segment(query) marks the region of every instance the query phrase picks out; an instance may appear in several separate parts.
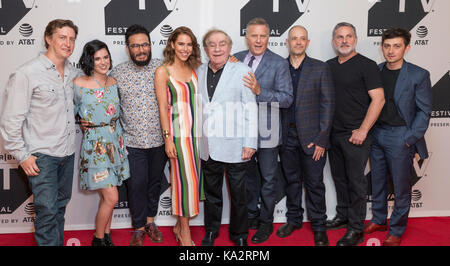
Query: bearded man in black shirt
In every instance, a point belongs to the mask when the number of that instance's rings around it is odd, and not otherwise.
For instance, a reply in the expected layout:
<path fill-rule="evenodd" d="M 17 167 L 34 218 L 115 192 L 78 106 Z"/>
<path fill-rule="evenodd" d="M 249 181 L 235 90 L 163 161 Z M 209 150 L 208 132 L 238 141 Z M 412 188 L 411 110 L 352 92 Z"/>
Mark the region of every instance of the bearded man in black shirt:
<path fill-rule="evenodd" d="M 337 242 L 337 246 L 354 246 L 364 241 L 363 231 L 366 212 L 367 180 L 364 173 L 368 160 L 372 138 L 370 130 L 376 121 L 383 107 L 385 100 L 379 70 L 374 61 L 356 52 L 357 37 L 355 27 L 349 23 L 343 22 L 336 25 L 333 31 L 333 37 L 332 41 L 333 47 L 338 56 L 328 61 L 333 77 L 335 88 L 335 115 L 331 132 L 329 159 L 331 171 L 335 185 L 337 198 L 336 215 L 333 220 L 327 222 L 327 229 L 331 230 L 347 226 L 347 233 Z"/>

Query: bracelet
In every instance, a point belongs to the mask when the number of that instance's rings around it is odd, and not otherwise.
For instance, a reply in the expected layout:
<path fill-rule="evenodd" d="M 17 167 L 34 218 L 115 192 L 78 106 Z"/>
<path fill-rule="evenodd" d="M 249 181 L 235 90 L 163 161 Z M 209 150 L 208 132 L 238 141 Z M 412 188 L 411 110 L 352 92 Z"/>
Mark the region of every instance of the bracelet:
<path fill-rule="evenodd" d="M 170 133 L 169 130 L 162 130 L 163 134 L 162 133 L 163 137 L 164 138 L 169 138 L 170 137 Z"/>

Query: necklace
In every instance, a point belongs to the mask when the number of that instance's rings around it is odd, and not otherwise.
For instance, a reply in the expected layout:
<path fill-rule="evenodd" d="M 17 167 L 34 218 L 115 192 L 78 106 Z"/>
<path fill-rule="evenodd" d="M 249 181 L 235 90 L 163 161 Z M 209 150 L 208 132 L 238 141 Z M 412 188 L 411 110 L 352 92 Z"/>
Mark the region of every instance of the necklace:
<path fill-rule="evenodd" d="M 105 89 L 106 93 L 109 93 L 110 91 L 108 87 L 105 85 L 107 85 L 108 77 L 107 75 L 106 78 L 103 88 L 97 79 L 93 76 L 92 76 L 93 78 L 100 87 Z"/>

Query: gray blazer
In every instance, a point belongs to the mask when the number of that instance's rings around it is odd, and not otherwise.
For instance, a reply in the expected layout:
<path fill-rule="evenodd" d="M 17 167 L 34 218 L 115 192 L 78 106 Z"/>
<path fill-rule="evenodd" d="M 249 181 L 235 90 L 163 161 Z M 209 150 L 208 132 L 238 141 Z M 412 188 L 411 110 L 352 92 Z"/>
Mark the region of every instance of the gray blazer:
<path fill-rule="evenodd" d="M 243 162 L 242 157 L 242 149 L 245 147 L 257 149 L 258 129 L 257 108 L 256 98 L 250 89 L 244 86 L 243 78 L 251 69 L 243 63 L 235 63 L 227 62 L 224 68 L 211 101 L 209 99 L 207 89 L 207 81 L 208 63 L 203 64 L 197 69 L 198 81 L 198 90 L 201 95 L 202 121 L 202 134 L 200 138 L 200 158 L 207 161 L 209 156 L 214 160 L 227 163 L 238 163 Z"/>
<path fill-rule="evenodd" d="M 287 60 L 267 49 L 256 70 L 255 75 L 258 82 L 261 88 L 261 93 L 256 97 L 258 104 L 258 115 L 259 127 L 258 148 L 271 148 L 276 147 L 281 144 L 281 134 L 282 130 L 280 122 L 280 108 L 287 108 L 293 103 L 293 92 L 292 81 Z M 234 56 L 239 60 L 243 62 L 249 50 L 247 50 L 236 53 Z"/>

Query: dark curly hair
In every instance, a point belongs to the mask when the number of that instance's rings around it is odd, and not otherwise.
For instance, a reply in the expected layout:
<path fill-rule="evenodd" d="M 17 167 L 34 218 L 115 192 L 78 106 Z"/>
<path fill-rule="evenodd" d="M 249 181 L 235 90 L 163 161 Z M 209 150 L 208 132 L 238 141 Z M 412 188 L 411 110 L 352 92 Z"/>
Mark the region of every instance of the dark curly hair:
<path fill-rule="evenodd" d="M 201 65 L 201 55 L 199 45 L 195 36 L 191 30 L 187 27 L 182 26 L 175 29 L 168 38 L 166 46 L 163 52 L 164 58 L 164 63 L 171 64 L 175 61 L 175 52 L 171 45 L 175 43 L 179 35 L 183 34 L 187 35 L 191 38 L 192 42 L 193 50 L 192 48 L 192 53 L 189 57 L 186 63 L 189 67 L 195 70 Z"/>
<path fill-rule="evenodd" d="M 106 49 L 109 55 L 110 59 L 110 66 L 109 70 L 113 69 L 112 68 L 112 63 L 111 54 L 106 43 L 103 42 L 96 39 L 89 42 L 85 44 L 82 54 L 79 60 L 79 64 L 82 70 L 86 75 L 91 76 L 94 68 L 94 54 L 98 51 L 104 48 Z"/>
<path fill-rule="evenodd" d="M 407 46 L 410 44 L 411 36 L 410 32 L 408 30 L 401 28 L 391 28 L 386 30 L 385 30 L 382 35 L 382 42 L 383 44 L 386 39 L 391 39 L 399 37 L 403 38 L 405 46 Z"/>

